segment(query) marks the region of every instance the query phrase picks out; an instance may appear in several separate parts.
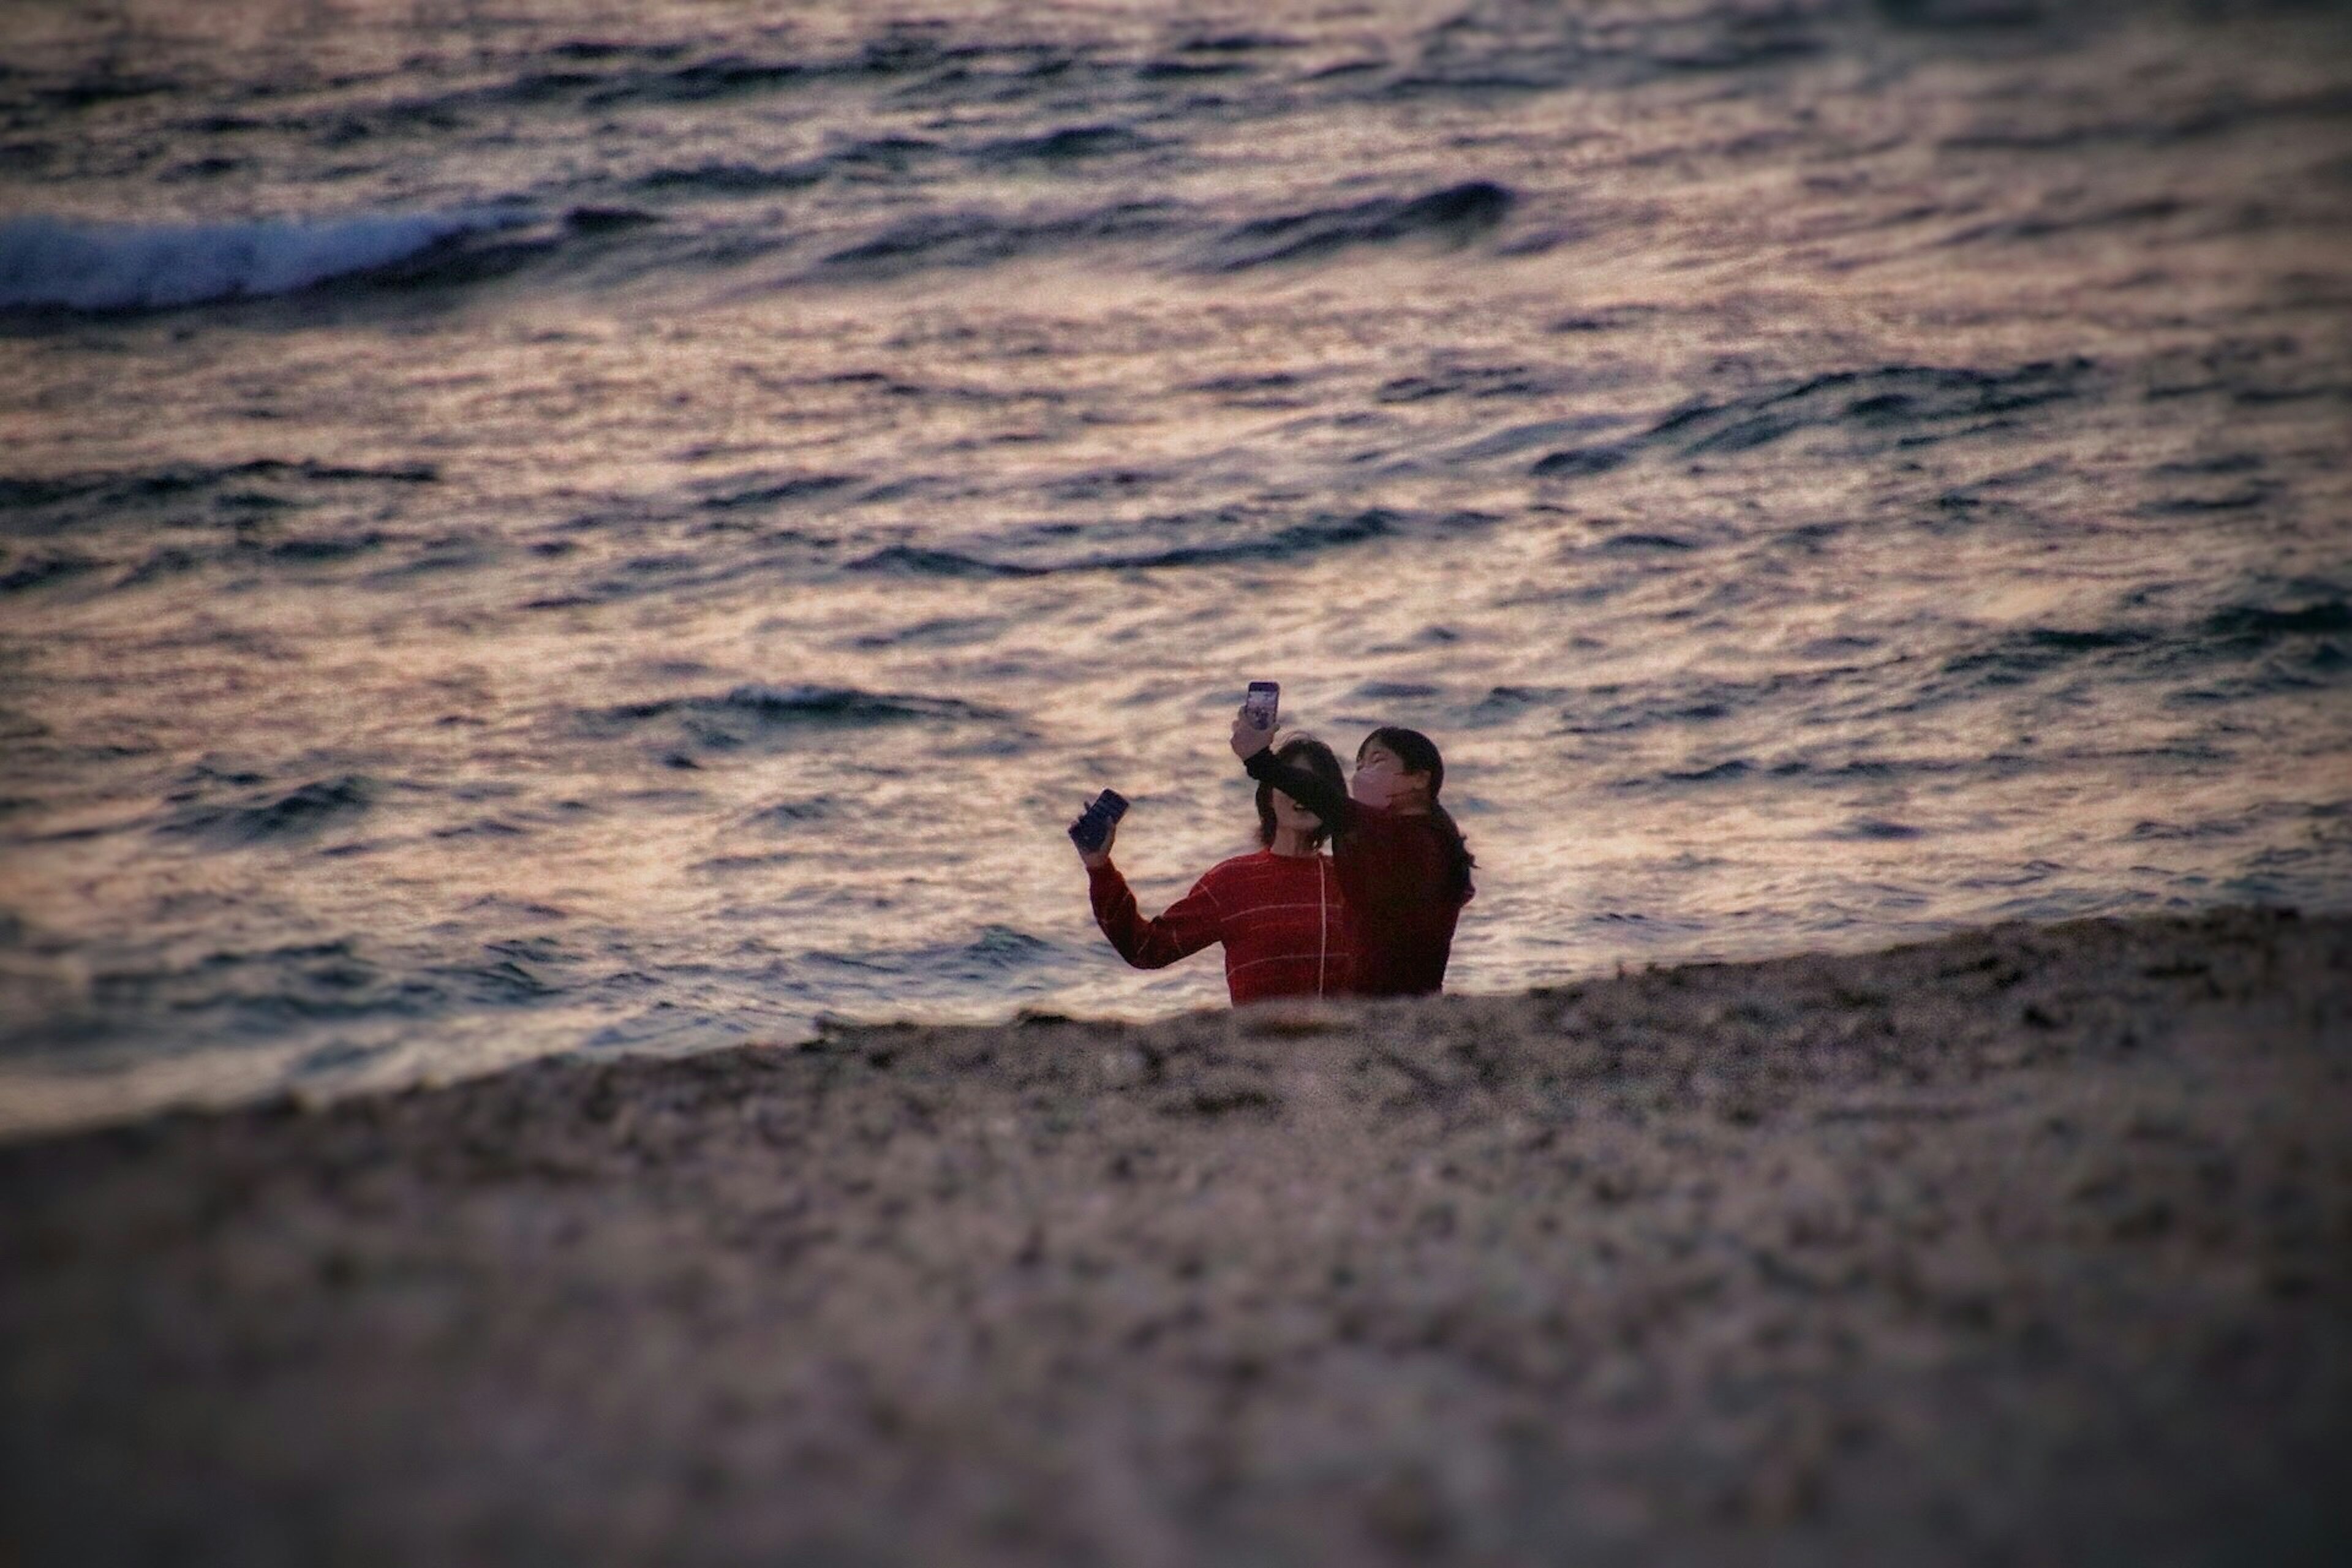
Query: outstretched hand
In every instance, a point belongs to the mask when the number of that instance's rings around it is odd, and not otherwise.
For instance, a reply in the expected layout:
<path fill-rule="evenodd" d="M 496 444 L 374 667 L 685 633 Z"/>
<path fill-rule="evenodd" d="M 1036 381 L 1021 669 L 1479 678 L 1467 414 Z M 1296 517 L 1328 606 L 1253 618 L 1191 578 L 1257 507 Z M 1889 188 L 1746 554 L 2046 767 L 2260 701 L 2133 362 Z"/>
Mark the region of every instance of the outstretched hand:
<path fill-rule="evenodd" d="M 1231 744 L 1234 754 L 1244 762 L 1271 744 L 1274 731 L 1270 726 L 1262 728 L 1253 721 L 1250 710 L 1245 706 L 1238 710 L 1232 731 Z"/>

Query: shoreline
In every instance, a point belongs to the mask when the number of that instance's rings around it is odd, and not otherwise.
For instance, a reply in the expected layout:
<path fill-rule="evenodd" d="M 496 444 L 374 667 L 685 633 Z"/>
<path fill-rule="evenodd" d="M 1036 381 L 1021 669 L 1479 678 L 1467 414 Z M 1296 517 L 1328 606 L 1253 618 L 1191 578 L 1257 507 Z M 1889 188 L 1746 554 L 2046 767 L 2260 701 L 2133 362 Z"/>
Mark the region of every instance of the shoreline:
<path fill-rule="evenodd" d="M 1514 995 L 1198 1013 L 1156 1022 L 840 1028 L 811 1043 L 606 1062 L 546 1060 L 443 1087 L 162 1116 L 0 1146 L 0 1554 L 26 1563 L 431 1559 L 1033 1563 L 1983 1560 L 2323 1561 L 2352 1545 L 2352 1510 L 2332 1482 L 2352 1439 L 2352 918 L 2231 910 L 2197 916 L 1997 927 L 1881 952 L 1649 970 Z"/>

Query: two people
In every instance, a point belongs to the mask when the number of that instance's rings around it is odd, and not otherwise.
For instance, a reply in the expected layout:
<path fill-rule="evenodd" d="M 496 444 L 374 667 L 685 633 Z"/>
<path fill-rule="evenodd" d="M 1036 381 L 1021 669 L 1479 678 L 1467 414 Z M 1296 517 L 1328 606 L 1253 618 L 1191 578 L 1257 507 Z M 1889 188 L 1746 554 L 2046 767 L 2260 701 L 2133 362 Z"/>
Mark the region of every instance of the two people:
<path fill-rule="evenodd" d="M 1374 730 L 1359 747 L 1352 777 L 1343 782 L 1338 760 L 1323 742 L 1300 735 L 1274 745 L 1274 731 L 1245 707 L 1234 722 L 1231 747 L 1256 784 L 1261 850 L 1219 863 L 1158 919 L 1145 919 L 1111 858 L 1113 833 L 1092 853 L 1082 849 L 1097 921 L 1123 958 L 1139 968 L 1160 968 L 1214 943 L 1223 943 L 1229 992 L 1234 1005 L 1285 996 L 1427 994 L 1440 990 L 1461 908 L 1473 897 L 1473 856 L 1440 800 L 1445 771 L 1437 747 L 1417 731 L 1391 726 Z"/>

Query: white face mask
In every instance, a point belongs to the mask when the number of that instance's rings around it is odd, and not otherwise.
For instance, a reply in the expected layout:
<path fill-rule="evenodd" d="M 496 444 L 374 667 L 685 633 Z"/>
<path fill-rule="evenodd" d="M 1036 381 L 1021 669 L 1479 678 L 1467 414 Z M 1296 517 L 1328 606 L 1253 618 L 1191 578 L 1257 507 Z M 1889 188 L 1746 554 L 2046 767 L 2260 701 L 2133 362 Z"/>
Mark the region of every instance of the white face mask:
<path fill-rule="evenodd" d="M 1385 764 L 1359 766 L 1351 777 L 1349 788 L 1350 796 L 1360 804 L 1376 809 L 1386 809 L 1395 781 L 1394 775 Z"/>

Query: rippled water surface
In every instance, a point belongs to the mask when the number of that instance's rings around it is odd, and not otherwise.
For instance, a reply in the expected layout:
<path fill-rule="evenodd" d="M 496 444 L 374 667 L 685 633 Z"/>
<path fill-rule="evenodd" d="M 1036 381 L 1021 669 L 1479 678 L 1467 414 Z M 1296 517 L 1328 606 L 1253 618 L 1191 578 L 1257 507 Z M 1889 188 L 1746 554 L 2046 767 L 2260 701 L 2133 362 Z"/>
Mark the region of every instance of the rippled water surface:
<path fill-rule="evenodd" d="M 1149 908 L 1244 842 L 1252 813 L 1223 729 L 1247 679 L 1282 679 L 1286 714 L 1347 749 L 1377 721 L 1429 730 L 1482 868 L 1451 983 L 1507 991 L 1636 962 L 1879 945 L 1968 923 L 2237 903 L 2352 904 L 2352 25 L 2340 7 L 1992 3 L 1577 5 L 564 5 L 425 0 L 97 6 L 0 2 L 0 1130 L 113 1114 L 171 1099 L 437 1078 L 551 1050 L 673 1049 L 805 1033 L 818 1016 L 996 1017 L 1023 1007 L 1144 1016 L 1222 999 L 1213 956 L 1151 975 L 1125 970 L 1094 932 L 1062 823 L 1101 784 L 1135 797 L 1119 855 Z"/>

